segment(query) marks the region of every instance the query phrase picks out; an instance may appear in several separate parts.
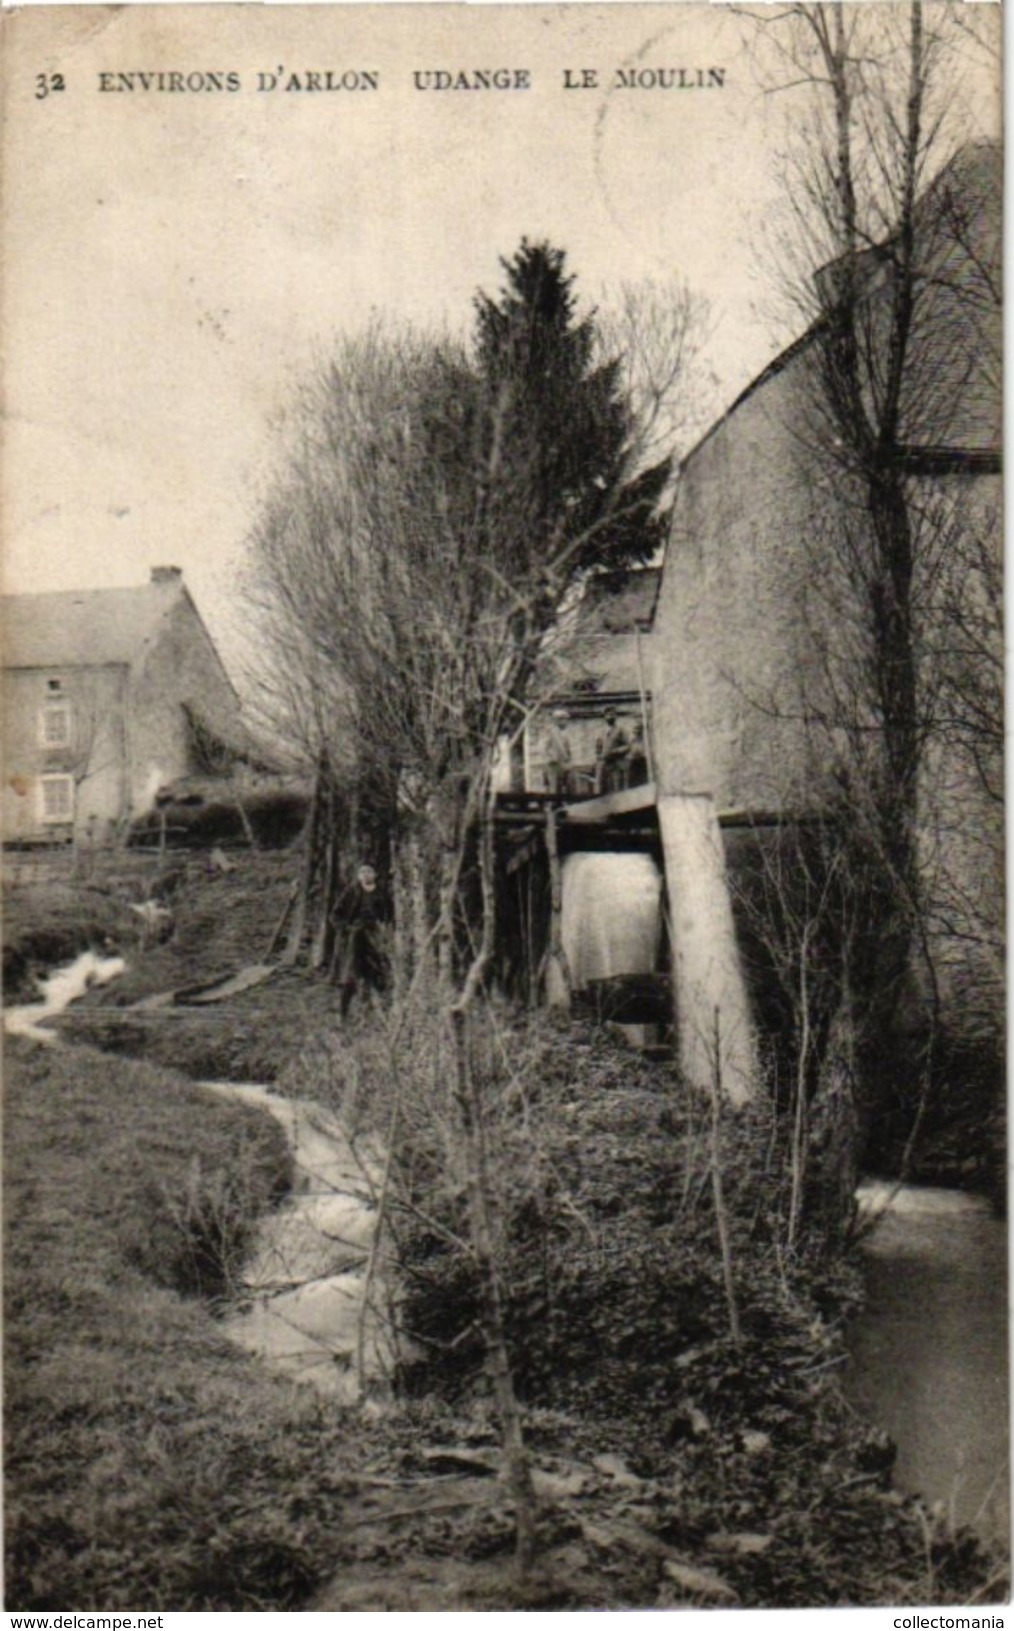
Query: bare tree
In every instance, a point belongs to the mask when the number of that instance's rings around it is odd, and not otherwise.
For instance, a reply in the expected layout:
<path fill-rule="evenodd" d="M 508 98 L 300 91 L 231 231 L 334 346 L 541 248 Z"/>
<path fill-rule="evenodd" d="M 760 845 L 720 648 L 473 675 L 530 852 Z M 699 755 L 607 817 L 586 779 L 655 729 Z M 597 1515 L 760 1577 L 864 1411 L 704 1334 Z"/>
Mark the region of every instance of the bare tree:
<path fill-rule="evenodd" d="M 620 391 L 617 364 L 594 363 L 591 320 L 577 319 L 561 253 L 523 243 L 498 302 L 481 296 L 475 357 L 454 344 L 376 326 L 344 345 L 308 391 L 298 437 L 253 536 L 251 574 L 273 663 L 293 664 L 278 695 L 317 759 L 322 786 L 314 807 L 326 872 L 341 865 L 334 838 L 361 844 L 368 819 L 377 823 L 378 841 L 394 841 L 406 940 L 413 946 L 412 993 L 426 982 L 441 1018 L 467 1185 L 470 1245 L 478 1273 L 483 1331 L 501 1420 L 506 1474 L 514 1501 L 520 1566 L 528 1568 L 535 1552 L 534 1501 L 505 1332 L 486 1103 L 473 1043 L 481 1031 L 496 930 L 493 770 L 504 741 L 518 737 L 537 696 L 537 664 L 545 634 L 574 579 L 598 564 L 652 554 L 666 524 L 658 509 L 669 463 L 646 466 Z M 325 921 L 334 895 L 327 876 L 317 892 Z M 347 806 L 344 830 L 325 798 Z M 310 867 L 317 839 L 312 828 L 307 838 Z"/>
<path fill-rule="evenodd" d="M 932 953 L 924 839 L 927 778 L 942 740 L 963 735 L 972 755 L 996 769 L 998 613 L 988 524 L 963 517 L 970 463 L 961 450 L 997 417 L 998 280 L 990 151 L 955 151 L 953 8 L 912 2 L 900 8 L 794 4 L 752 23 L 768 86 L 790 86 L 806 100 L 799 135 L 786 159 L 788 233 L 781 242 L 791 293 L 809 325 L 797 375 L 804 382 L 796 428 L 800 465 L 814 490 L 810 572 L 800 592 L 810 641 L 793 703 L 843 811 L 851 913 L 843 947 L 842 1002 L 826 1053 L 822 1092 L 867 1124 L 900 1064 L 894 1046 L 913 963 Z M 955 579 L 955 559 L 979 559 L 979 591 Z"/>

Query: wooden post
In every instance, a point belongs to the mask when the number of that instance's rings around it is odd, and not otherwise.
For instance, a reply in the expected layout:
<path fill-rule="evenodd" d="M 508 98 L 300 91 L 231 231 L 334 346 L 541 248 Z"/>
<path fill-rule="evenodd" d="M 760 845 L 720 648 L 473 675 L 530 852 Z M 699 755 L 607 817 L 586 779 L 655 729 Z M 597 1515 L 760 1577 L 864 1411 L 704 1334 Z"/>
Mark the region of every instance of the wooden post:
<path fill-rule="evenodd" d="M 407 869 L 405 860 L 406 836 L 395 832 L 391 838 L 390 855 L 391 899 L 393 923 L 392 990 L 396 1002 L 402 999 L 411 977 L 411 960 L 409 927 L 410 909 L 408 900 Z"/>
<path fill-rule="evenodd" d="M 537 1502 L 523 1427 L 521 1408 L 515 1388 L 507 1337 L 505 1299 L 501 1276 L 501 1263 L 493 1222 L 492 1158 L 488 1146 L 482 1092 L 473 1074 L 468 1045 L 468 1010 L 461 997 L 449 1011 L 454 1085 L 465 1148 L 470 1237 L 479 1284 L 480 1320 L 500 1423 L 505 1485 L 514 1504 L 517 1572 L 523 1580 L 531 1573 L 537 1554 Z"/>
<path fill-rule="evenodd" d="M 426 964 L 431 973 L 432 949 L 430 933 L 430 917 L 427 901 L 426 876 L 423 856 L 422 839 L 419 823 L 415 821 L 407 842 L 408 885 L 410 908 L 410 944 L 413 979 Z"/>
<path fill-rule="evenodd" d="M 721 1166 L 720 1122 L 723 1091 L 721 1043 L 721 1010 L 716 1005 L 713 1012 L 713 1067 L 710 1085 L 710 1157 L 711 1183 L 731 1336 L 735 1349 L 742 1347 L 742 1335 L 734 1279 L 731 1242 Z"/>
<path fill-rule="evenodd" d="M 300 883 L 298 879 L 294 879 L 291 884 L 285 904 L 277 922 L 269 943 L 265 956 L 265 961 L 269 961 L 275 955 L 299 893 Z"/>
<path fill-rule="evenodd" d="M 301 947 L 307 919 L 309 897 L 311 892 L 318 838 L 319 815 L 318 808 L 322 782 L 322 769 L 318 766 L 309 809 L 304 829 L 304 849 L 302 872 L 295 909 L 282 957 L 283 963 L 290 966 L 297 961 Z"/>
<path fill-rule="evenodd" d="M 534 899 L 532 863 L 531 859 L 524 869 L 525 889 L 522 905 L 524 916 L 524 929 L 526 988 L 527 1007 L 534 1009 L 538 1002 L 534 931 Z"/>
<path fill-rule="evenodd" d="M 311 943 L 310 965 L 313 970 L 321 968 L 327 959 L 332 895 L 335 885 L 334 875 L 336 856 L 335 814 L 333 785 L 329 776 L 327 788 L 327 816 L 324 833 L 324 876 L 317 907 L 318 914 Z"/>
<path fill-rule="evenodd" d="M 635 626 L 635 643 L 641 711 L 648 780 L 654 783 L 655 777 L 651 732 L 647 712 L 641 641 L 641 629 Z"/>
<path fill-rule="evenodd" d="M 562 938 L 562 875 L 558 847 L 556 810 L 548 804 L 545 810 L 545 831 L 550 883 L 550 911 L 549 976 L 547 982 L 547 1000 L 550 1006 L 569 1006 L 571 995 L 571 978 Z"/>

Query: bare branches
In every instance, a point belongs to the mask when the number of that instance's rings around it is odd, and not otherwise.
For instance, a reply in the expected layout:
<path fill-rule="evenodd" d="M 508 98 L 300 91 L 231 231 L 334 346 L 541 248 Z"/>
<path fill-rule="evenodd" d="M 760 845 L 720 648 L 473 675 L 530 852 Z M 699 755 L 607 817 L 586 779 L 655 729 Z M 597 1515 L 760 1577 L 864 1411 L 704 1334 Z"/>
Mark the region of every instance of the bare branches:
<path fill-rule="evenodd" d="M 604 289 L 594 322 L 600 360 L 618 359 L 632 421 L 631 462 L 638 466 L 683 453 L 711 416 L 708 398 L 714 386 L 706 369 L 705 354 L 711 331 L 710 306 L 677 276 L 666 280 L 647 280 Z"/>
<path fill-rule="evenodd" d="M 335 932 L 332 900 L 348 855 L 337 854 L 335 787 L 343 779 L 358 802 L 360 826 L 368 803 L 389 847 L 390 873 L 405 897 L 395 909 L 402 947 L 421 945 L 412 984 L 430 978 L 429 943 L 437 953 L 429 993 L 440 1015 L 469 1199 L 470 1243 L 479 1270 L 483 1327 L 515 1502 L 519 1566 L 529 1566 L 534 1548 L 534 1503 L 505 1335 L 492 1203 L 487 1109 L 471 1063 L 497 930 L 491 804 L 495 761 L 539 699 L 539 656 L 561 604 L 582 575 L 603 565 L 651 557 L 664 535 L 668 459 L 656 459 L 680 379 L 698 352 L 694 307 L 684 292 L 650 331 L 638 323 L 638 297 L 626 292 L 626 339 L 641 346 L 630 366 L 640 394 L 634 408 L 624 396 L 618 359 L 599 353 L 592 318 L 578 318 L 562 252 L 525 243 L 504 269 L 507 282 L 498 300 L 479 297 L 474 350 L 377 325 L 346 341 L 306 389 L 278 478 L 253 536 L 251 574 L 266 641 L 265 695 L 276 701 L 280 725 L 311 748 L 322 772 L 309 848 L 325 833 L 315 935 L 323 967 Z"/>

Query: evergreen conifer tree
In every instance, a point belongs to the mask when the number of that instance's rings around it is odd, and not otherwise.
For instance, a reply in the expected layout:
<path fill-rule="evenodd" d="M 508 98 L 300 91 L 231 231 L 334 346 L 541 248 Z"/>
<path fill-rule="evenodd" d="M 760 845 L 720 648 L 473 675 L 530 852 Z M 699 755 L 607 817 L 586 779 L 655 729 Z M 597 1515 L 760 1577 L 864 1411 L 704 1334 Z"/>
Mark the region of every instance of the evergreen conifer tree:
<path fill-rule="evenodd" d="M 486 548 L 500 567 L 509 569 L 515 581 L 531 582 L 541 564 L 560 563 L 556 585 L 596 568 L 615 569 L 649 560 L 664 540 L 669 519 L 662 500 L 671 470 L 669 458 L 642 471 L 636 469 L 635 425 L 621 388 L 619 361 L 596 362 L 594 314 L 578 317 L 573 276 L 567 274 L 565 251 L 523 239 L 513 258 L 501 260 L 505 281 L 496 300 L 481 291 L 476 297 L 475 357 L 485 468 L 489 473 L 483 515 Z"/>

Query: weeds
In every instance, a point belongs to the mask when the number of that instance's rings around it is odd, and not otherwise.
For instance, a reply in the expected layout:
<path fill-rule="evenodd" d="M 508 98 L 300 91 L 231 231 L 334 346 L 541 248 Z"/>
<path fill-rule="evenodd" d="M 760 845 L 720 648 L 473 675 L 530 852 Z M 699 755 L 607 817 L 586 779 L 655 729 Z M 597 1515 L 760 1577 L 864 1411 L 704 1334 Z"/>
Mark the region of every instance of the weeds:
<path fill-rule="evenodd" d="M 143 1200 L 151 1222 L 144 1239 L 134 1243 L 128 1255 L 157 1283 L 186 1295 L 220 1298 L 232 1296 L 238 1288 L 241 1268 L 250 1251 L 257 1222 L 264 1210 L 285 1195 L 291 1167 L 265 1139 L 247 1134 L 239 1139 L 227 1166 L 212 1164 L 198 1151 L 191 1156 L 182 1181 L 148 1183 Z"/>
<path fill-rule="evenodd" d="M 474 1038 L 471 1067 L 481 1085 L 494 1159 L 495 1227 L 512 1365 L 534 1445 L 585 1456 L 618 1451 L 665 1492 L 642 1517 L 656 1538 L 699 1552 L 709 1535 L 750 1533 L 766 1543 L 720 1564 L 743 1603 L 792 1606 L 918 1599 L 928 1576 L 918 1504 L 884 1490 L 884 1476 L 863 1471 L 869 1431 L 846 1408 L 838 1390 L 843 1320 L 858 1297 L 855 1271 L 809 1247 L 793 1206 L 792 1131 L 767 1103 L 717 1118 L 707 1096 L 689 1094 L 668 1066 L 646 1062 L 595 1033 L 542 1014 L 521 1023 L 491 1007 L 486 1032 Z M 400 1129 L 389 1208 L 389 1228 L 403 1283 L 397 1314 L 415 1346 L 399 1380 L 421 1409 L 438 1395 L 460 1423 L 485 1419 L 492 1404 L 480 1323 L 480 1286 L 467 1236 L 464 1177 L 435 1040 L 419 1015 L 394 1064 L 366 1025 L 319 1038 L 289 1067 L 289 1090 L 330 1101 L 362 1137 L 389 1124 L 391 1099 L 399 1096 Z M 941 1545 L 933 1577 L 942 1601 L 955 1601 L 980 1588 L 991 1568 L 968 1532 Z M 736 1274 L 736 1322 L 730 1330 L 729 1266 Z M 642 1577 L 628 1601 L 655 1602 Z M 560 1422 L 548 1438 L 532 1423 Z"/>

